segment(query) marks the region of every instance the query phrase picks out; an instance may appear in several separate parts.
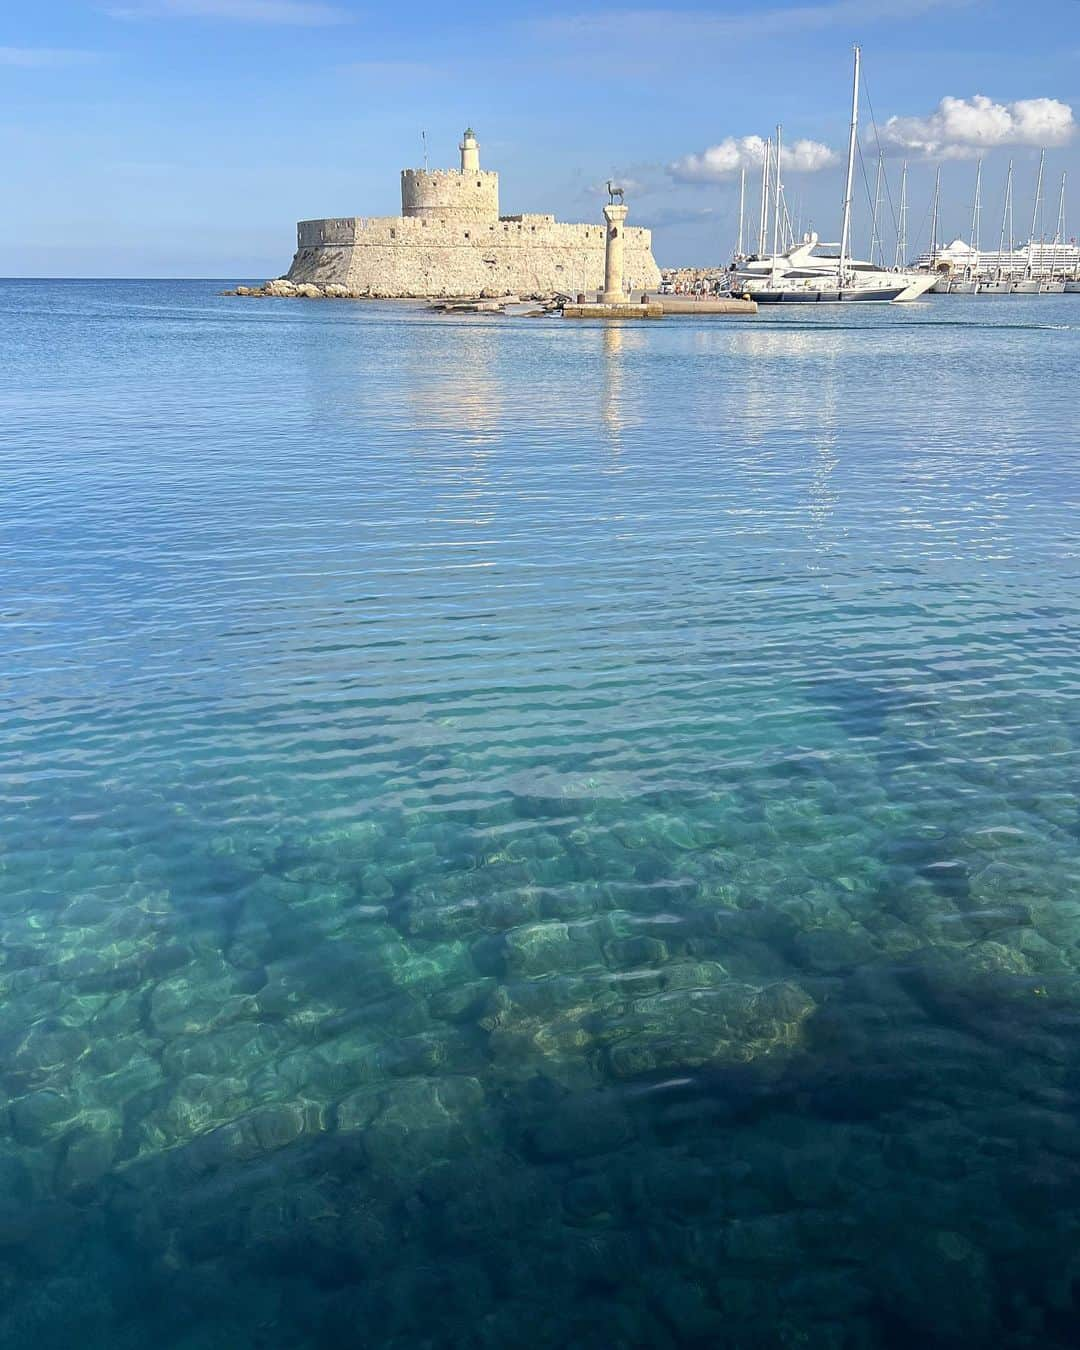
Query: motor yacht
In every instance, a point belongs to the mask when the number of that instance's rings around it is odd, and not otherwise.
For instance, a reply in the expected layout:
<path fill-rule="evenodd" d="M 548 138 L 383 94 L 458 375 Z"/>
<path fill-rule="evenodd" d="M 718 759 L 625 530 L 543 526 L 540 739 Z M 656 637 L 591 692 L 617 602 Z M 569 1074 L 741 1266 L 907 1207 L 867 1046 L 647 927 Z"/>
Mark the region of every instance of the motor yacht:
<path fill-rule="evenodd" d="M 772 254 L 764 251 L 770 157 L 767 149 L 763 160 L 762 191 L 758 253 L 745 258 L 737 258 L 729 270 L 729 285 L 733 293 L 748 295 L 759 303 L 869 302 L 892 303 L 917 299 L 933 287 L 937 277 L 901 270 L 890 271 L 872 263 L 852 259 L 850 249 L 854 171 L 857 147 L 861 52 L 857 45 L 854 49 L 852 103 L 841 236 L 836 254 L 818 254 L 819 238 L 812 232 L 783 252 L 778 246 L 781 233 L 780 128 L 777 132 Z M 740 240 L 743 233 L 742 196 L 740 192 Z"/>
<path fill-rule="evenodd" d="M 842 256 L 836 245 L 822 244 L 815 233 L 808 233 L 798 243 L 781 253 L 762 256 L 753 255 L 734 264 L 730 273 L 732 290 L 749 295 L 760 303 L 839 302 L 862 301 L 890 302 L 917 298 L 931 289 L 937 279 L 934 275 L 883 269 L 875 264 Z"/>

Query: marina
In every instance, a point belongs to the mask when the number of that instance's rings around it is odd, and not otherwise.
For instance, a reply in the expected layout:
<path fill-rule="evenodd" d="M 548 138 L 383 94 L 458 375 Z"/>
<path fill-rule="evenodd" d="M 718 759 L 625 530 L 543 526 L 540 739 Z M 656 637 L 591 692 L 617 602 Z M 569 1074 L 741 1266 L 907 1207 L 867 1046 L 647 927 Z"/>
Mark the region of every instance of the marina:
<path fill-rule="evenodd" d="M 1028 295 L 1080 293 L 1080 246 L 1066 235 L 1066 199 L 1067 173 L 1061 172 L 1056 231 L 1051 241 L 1037 235 L 1042 220 L 1044 175 L 1046 156 L 1043 150 L 1039 159 L 1028 243 L 1015 246 L 1014 165 L 1009 161 L 1004 191 L 999 244 L 995 252 L 980 249 L 980 231 L 982 204 L 982 158 L 977 163 L 969 243 L 960 237 L 941 247 L 937 243 L 939 213 L 940 167 L 936 174 L 930 248 L 913 264 L 920 272 L 934 276 L 933 294 Z"/>

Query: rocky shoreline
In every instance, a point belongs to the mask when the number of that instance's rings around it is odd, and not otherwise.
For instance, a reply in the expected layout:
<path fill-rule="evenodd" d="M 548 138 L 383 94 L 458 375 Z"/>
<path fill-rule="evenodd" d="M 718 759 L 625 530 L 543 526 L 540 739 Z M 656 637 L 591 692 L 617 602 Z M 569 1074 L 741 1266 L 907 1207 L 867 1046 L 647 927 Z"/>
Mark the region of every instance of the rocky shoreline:
<path fill-rule="evenodd" d="M 317 300 L 344 300 L 401 298 L 382 295 L 368 288 L 351 288 L 338 283 L 318 284 L 293 282 L 285 278 L 276 278 L 257 287 L 241 285 L 222 292 L 223 296 L 251 298 L 293 298 Z M 502 294 L 484 289 L 478 295 L 441 298 L 432 301 L 430 307 L 441 312 L 506 312 L 511 309 L 518 311 L 524 306 L 533 306 L 527 313 L 542 314 L 558 310 L 567 297 L 551 293 L 535 293 L 523 296 L 516 294 Z"/>

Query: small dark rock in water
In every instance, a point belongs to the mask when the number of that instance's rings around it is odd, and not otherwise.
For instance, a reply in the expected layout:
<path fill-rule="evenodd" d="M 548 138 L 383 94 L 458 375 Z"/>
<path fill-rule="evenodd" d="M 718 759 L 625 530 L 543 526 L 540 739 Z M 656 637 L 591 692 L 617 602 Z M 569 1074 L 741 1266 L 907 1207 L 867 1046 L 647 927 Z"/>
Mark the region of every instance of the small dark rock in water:
<path fill-rule="evenodd" d="M 983 1251 L 962 1232 L 941 1230 L 903 1234 L 903 1239 L 882 1253 L 874 1276 L 877 1294 L 901 1331 L 928 1345 L 986 1345 L 992 1337 L 994 1298 L 991 1269 Z"/>
<path fill-rule="evenodd" d="M 69 1067 L 87 1053 L 90 1047 L 89 1038 L 83 1029 L 58 1023 L 52 1024 L 44 1023 L 32 1028 L 15 1052 L 14 1063 L 17 1068 L 32 1074 L 43 1074 Z"/>
<path fill-rule="evenodd" d="M 815 929 L 797 936 L 795 943 L 796 950 L 800 963 L 811 970 L 829 973 L 851 970 L 874 960 L 879 953 L 866 934 L 841 930 Z"/>
<path fill-rule="evenodd" d="M 491 979 L 453 986 L 437 991 L 429 998 L 428 1007 L 433 1017 L 446 1022 L 461 1023 L 476 1019 L 490 993 L 494 983 Z"/>
<path fill-rule="evenodd" d="M 535 1152 L 544 1158 L 584 1157 L 616 1150 L 627 1143 L 634 1135 L 633 1125 L 624 1107 L 617 1097 L 600 1094 L 569 1097 L 545 1119 L 530 1131 L 530 1141 Z"/>
<path fill-rule="evenodd" d="M 110 1171 L 115 1160 L 119 1141 L 119 1130 L 106 1126 L 77 1133 L 68 1142 L 60 1168 L 58 1180 L 62 1190 L 77 1191 L 85 1187 L 96 1186 Z"/>
<path fill-rule="evenodd" d="M 51 1089 L 45 1089 L 28 1095 L 15 1101 L 11 1108 L 12 1125 L 17 1138 L 27 1143 L 38 1144 L 50 1139 L 63 1132 L 78 1114 L 78 1105 L 71 1098 Z"/>

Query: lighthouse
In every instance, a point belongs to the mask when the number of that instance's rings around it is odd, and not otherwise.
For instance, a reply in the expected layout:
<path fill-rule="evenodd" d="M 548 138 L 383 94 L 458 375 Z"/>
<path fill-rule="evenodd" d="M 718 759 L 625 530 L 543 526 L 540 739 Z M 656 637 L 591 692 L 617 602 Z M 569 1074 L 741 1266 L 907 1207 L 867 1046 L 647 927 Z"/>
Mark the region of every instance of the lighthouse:
<path fill-rule="evenodd" d="M 459 147 L 461 156 L 461 174 L 472 174 L 478 172 L 480 168 L 479 155 L 479 148 L 475 133 L 471 127 L 464 130 L 462 142 Z"/>

